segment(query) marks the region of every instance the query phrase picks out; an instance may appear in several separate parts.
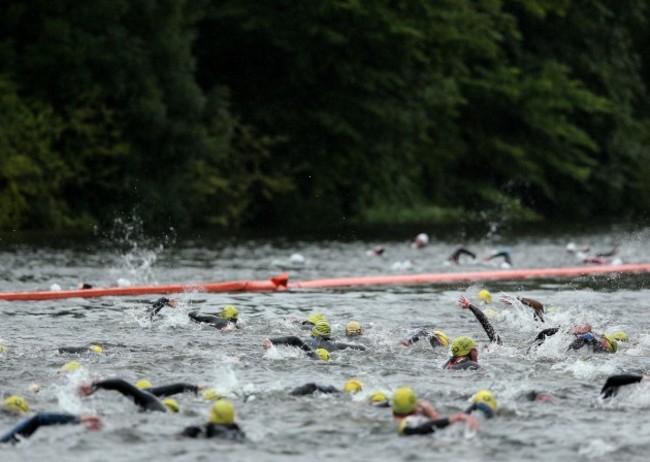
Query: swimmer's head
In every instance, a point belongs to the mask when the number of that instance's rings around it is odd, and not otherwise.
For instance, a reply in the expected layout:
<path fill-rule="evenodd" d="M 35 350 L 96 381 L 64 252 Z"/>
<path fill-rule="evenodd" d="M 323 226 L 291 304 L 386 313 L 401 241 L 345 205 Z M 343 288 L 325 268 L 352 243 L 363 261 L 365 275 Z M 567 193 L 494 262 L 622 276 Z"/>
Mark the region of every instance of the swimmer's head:
<path fill-rule="evenodd" d="M 393 414 L 400 416 L 406 416 L 412 414 L 416 410 L 417 404 L 417 396 L 412 388 L 404 387 L 400 387 L 393 392 L 392 403 L 392 408 Z"/>
<path fill-rule="evenodd" d="M 167 408 L 170 412 L 177 413 L 180 411 L 180 405 L 175 399 L 169 398 L 162 401 L 162 402 Z"/>
<path fill-rule="evenodd" d="M 491 303 L 492 301 L 492 296 L 490 292 L 488 290 L 484 289 L 480 291 L 478 295 L 480 299 L 486 303 Z"/>
<path fill-rule="evenodd" d="M 347 323 L 345 331 L 346 336 L 359 336 L 363 334 L 363 330 L 359 322 L 357 321 L 351 321 Z"/>
<path fill-rule="evenodd" d="M 88 347 L 89 349 L 90 350 L 97 353 L 103 353 L 104 349 L 99 345 L 93 344 Z"/>
<path fill-rule="evenodd" d="M 624 331 L 618 331 L 612 334 L 612 335 L 617 341 L 622 342 L 627 342 L 629 341 L 628 336 Z"/>
<path fill-rule="evenodd" d="M 224 318 L 229 320 L 236 321 L 238 317 L 238 311 L 233 305 L 229 305 L 225 307 L 224 307 L 220 314 L 219 313 L 220 317 Z"/>
<path fill-rule="evenodd" d="M 388 397 L 384 392 L 380 391 L 373 391 L 368 398 L 369 403 L 374 406 L 380 406 L 387 405 L 388 403 Z"/>
<path fill-rule="evenodd" d="M 451 349 L 452 355 L 455 357 L 462 356 L 466 356 L 471 353 L 472 349 L 476 348 L 476 344 L 474 340 L 469 337 L 462 336 L 457 338 L 452 342 Z"/>
<path fill-rule="evenodd" d="M 217 424 L 223 424 L 230 425 L 234 423 L 235 412 L 233 404 L 227 400 L 223 399 L 216 402 L 212 407 L 210 411 L 210 422 Z"/>
<path fill-rule="evenodd" d="M 13 395 L 5 399 L 4 406 L 9 410 L 16 413 L 26 413 L 30 411 L 29 405 L 25 399 L 19 396 Z"/>
<path fill-rule="evenodd" d="M 433 330 L 433 336 L 436 340 L 441 346 L 448 346 L 449 344 L 449 340 L 447 335 L 441 331 L 437 330 Z"/>
<path fill-rule="evenodd" d="M 331 327 L 327 322 L 323 321 L 318 321 L 315 325 L 311 332 L 312 337 L 320 337 L 329 338 L 331 334 Z"/>
<path fill-rule="evenodd" d="M 326 362 L 330 360 L 330 354 L 326 349 L 320 348 L 318 349 L 316 349 L 315 352 L 321 360 L 326 361 Z"/>
<path fill-rule="evenodd" d="M 609 348 L 608 348 L 610 352 L 616 352 L 618 349 L 618 343 L 616 339 L 613 335 L 609 334 L 603 334 L 603 337 L 609 345 Z"/>
<path fill-rule="evenodd" d="M 139 389 L 140 390 L 144 390 L 148 389 L 153 388 L 153 384 L 149 381 L 145 379 L 141 380 L 140 380 L 135 383 L 135 387 Z"/>
<path fill-rule="evenodd" d="M 5 347 L 4 345 L 0 343 L 0 353 L 3 353 L 5 351 Z"/>
<path fill-rule="evenodd" d="M 76 371 L 80 369 L 81 365 L 79 362 L 73 361 L 65 364 L 59 369 L 59 373 L 71 373 Z"/>
<path fill-rule="evenodd" d="M 495 413 L 497 410 L 497 403 L 493 395 L 490 391 L 485 390 L 481 390 L 474 395 L 472 399 L 472 403 L 486 403 Z"/>
<path fill-rule="evenodd" d="M 307 318 L 307 322 L 311 324 L 315 325 L 319 322 L 327 322 L 327 320 L 325 316 L 321 313 L 314 313 Z"/>
<path fill-rule="evenodd" d="M 216 390 L 212 389 L 206 389 L 202 394 L 203 399 L 209 401 L 215 401 L 223 399 L 225 399 L 225 396 L 217 392 Z"/>
<path fill-rule="evenodd" d="M 343 390 L 344 392 L 353 394 L 362 391 L 363 387 L 360 381 L 359 381 L 355 379 L 352 379 L 347 381 L 344 385 Z"/>

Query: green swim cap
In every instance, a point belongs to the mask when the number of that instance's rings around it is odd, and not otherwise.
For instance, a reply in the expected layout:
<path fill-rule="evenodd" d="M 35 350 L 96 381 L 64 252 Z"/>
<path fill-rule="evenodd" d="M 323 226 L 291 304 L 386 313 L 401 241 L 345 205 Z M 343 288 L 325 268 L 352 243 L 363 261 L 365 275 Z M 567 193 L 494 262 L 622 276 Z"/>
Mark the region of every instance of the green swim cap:
<path fill-rule="evenodd" d="M 474 395 L 472 400 L 474 404 L 475 403 L 483 402 L 490 406 L 490 407 L 495 413 L 497 410 L 497 403 L 494 397 L 490 391 L 485 390 L 481 390 Z"/>
<path fill-rule="evenodd" d="M 348 393 L 352 393 L 353 394 L 362 391 L 363 387 L 360 381 L 359 381 L 355 379 L 350 379 L 352 380 L 349 380 L 344 384 L 343 391 Z"/>
<path fill-rule="evenodd" d="M 327 320 L 325 316 L 321 313 L 315 313 L 306 318 L 309 323 L 316 325 L 319 322 L 327 322 Z"/>
<path fill-rule="evenodd" d="M 417 406 L 417 396 L 412 388 L 404 387 L 400 387 L 394 391 L 392 399 L 392 410 L 394 414 L 404 416 L 412 414 L 415 410 Z"/>
<path fill-rule="evenodd" d="M 437 338 L 441 345 L 446 346 L 450 345 L 449 344 L 449 340 L 446 334 L 441 331 L 437 330 L 434 330 L 433 333 L 436 338 Z"/>
<path fill-rule="evenodd" d="M 616 339 L 613 335 L 609 334 L 603 334 L 603 338 L 608 342 L 610 346 L 609 350 L 612 352 L 616 352 L 618 349 L 618 343 Z"/>
<path fill-rule="evenodd" d="M 627 334 L 623 331 L 618 331 L 612 334 L 614 338 L 618 341 L 623 342 L 628 342 L 629 340 Z"/>
<path fill-rule="evenodd" d="M 162 403 L 167 407 L 170 412 L 177 413 L 180 411 L 180 405 L 175 399 L 169 398 L 162 401 Z"/>
<path fill-rule="evenodd" d="M 492 296 L 490 292 L 488 290 L 484 289 L 479 292 L 479 298 L 483 301 L 487 303 L 491 303 L 492 301 Z"/>
<path fill-rule="evenodd" d="M 73 372 L 78 370 L 81 366 L 82 365 L 78 362 L 74 361 L 65 364 L 58 370 L 61 372 Z"/>
<path fill-rule="evenodd" d="M 221 313 L 220 312 L 220 317 L 230 320 L 236 320 L 238 317 L 238 311 L 233 305 L 229 305 L 225 307 L 224 307 Z"/>
<path fill-rule="evenodd" d="M 235 412 L 233 404 L 229 401 L 223 399 L 216 402 L 212 407 L 210 411 L 210 422 L 217 424 L 225 424 L 230 425 L 234 423 L 234 418 Z"/>
<path fill-rule="evenodd" d="M 4 402 L 5 407 L 10 410 L 15 412 L 22 413 L 26 413 L 30 411 L 29 405 L 25 399 L 19 396 L 13 395 L 7 398 Z"/>
<path fill-rule="evenodd" d="M 331 328 L 329 324 L 327 322 L 323 321 L 318 321 L 314 327 L 311 332 L 312 337 L 330 337 L 331 333 Z"/>
<path fill-rule="evenodd" d="M 319 357 L 321 360 L 325 361 L 329 361 L 330 359 L 330 354 L 326 349 L 320 348 L 318 349 L 316 349 L 315 352 Z"/>
<path fill-rule="evenodd" d="M 464 356 L 469 355 L 472 349 L 476 347 L 475 341 L 469 337 L 463 336 L 456 338 L 452 343 L 451 350 L 453 357 Z"/>
<path fill-rule="evenodd" d="M 99 353 L 103 353 L 104 349 L 99 345 L 97 345 L 93 344 L 93 345 L 88 346 L 89 350 Z"/>
<path fill-rule="evenodd" d="M 150 381 L 146 380 L 140 380 L 135 383 L 135 387 L 139 389 L 140 390 L 144 390 L 148 389 L 153 388 L 153 384 Z"/>
<path fill-rule="evenodd" d="M 362 335 L 363 333 L 362 327 L 358 321 L 351 321 L 347 323 L 345 331 L 346 336 L 355 336 Z"/>
<path fill-rule="evenodd" d="M 384 392 L 380 391 L 373 391 L 368 398 L 368 400 L 371 404 L 376 405 L 388 402 L 388 397 Z"/>
<path fill-rule="evenodd" d="M 202 394 L 203 399 L 210 401 L 216 401 L 221 399 L 225 399 L 225 396 L 219 393 L 214 389 L 206 389 Z"/>

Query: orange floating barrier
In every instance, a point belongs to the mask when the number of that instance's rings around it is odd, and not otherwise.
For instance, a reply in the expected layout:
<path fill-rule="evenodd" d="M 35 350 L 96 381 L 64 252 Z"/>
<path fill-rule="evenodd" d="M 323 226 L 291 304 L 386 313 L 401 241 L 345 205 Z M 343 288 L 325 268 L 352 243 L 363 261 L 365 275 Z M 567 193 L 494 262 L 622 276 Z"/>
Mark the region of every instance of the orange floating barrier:
<path fill-rule="evenodd" d="M 631 264 L 627 265 L 606 265 L 590 267 L 579 267 L 501 270 L 468 272 L 391 275 L 321 279 L 308 281 L 290 282 L 286 273 L 264 281 L 242 281 L 183 284 L 99 288 L 55 291 L 11 292 L 0 293 L 0 300 L 41 300 L 75 298 L 90 298 L 94 297 L 181 293 L 188 292 L 235 292 L 280 291 L 300 289 L 333 288 L 363 286 L 445 284 L 464 282 L 475 282 L 497 280 L 508 280 L 570 278 L 605 275 L 618 275 L 650 272 L 650 264 Z"/>

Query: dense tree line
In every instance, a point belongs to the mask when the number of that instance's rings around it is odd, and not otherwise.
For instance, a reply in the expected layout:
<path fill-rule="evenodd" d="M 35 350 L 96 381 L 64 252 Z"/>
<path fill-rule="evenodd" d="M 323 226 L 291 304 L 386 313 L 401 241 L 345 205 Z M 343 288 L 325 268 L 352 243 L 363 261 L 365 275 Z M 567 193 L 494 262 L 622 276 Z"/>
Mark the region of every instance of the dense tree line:
<path fill-rule="evenodd" d="M 642 214 L 650 204 L 650 114 L 646 85 L 650 80 L 650 56 L 647 2 L 643 0 L 219 0 L 26 0 L 0 2 L 0 229 L 75 228 L 108 221 L 134 209 L 147 223 L 185 228 L 310 227 L 356 223 L 442 222 L 495 213 L 518 219 L 582 218 Z"/>

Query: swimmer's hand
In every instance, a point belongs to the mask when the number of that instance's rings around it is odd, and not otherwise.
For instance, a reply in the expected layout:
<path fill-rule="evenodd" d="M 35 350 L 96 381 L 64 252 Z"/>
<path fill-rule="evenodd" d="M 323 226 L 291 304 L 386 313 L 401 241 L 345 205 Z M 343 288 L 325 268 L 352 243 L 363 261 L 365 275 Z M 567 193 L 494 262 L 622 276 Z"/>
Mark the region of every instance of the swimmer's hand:
<path fill-rule="evenodd" d="M 221 332 L 227 332 L 236 330 L 236 326 L 234 323 L 230 322 L 227 325 L 220 329 Z"/>
<path fill-rule="evenodd" d="M 576 326 L 570 329 L 569 333 L 576 335 L 584 334 L 592 331 L 592 326 L 588 323 L 584 323 L 586 324 Z"/>
<path fill-rule="evenodd" d="M 449 422 L 454 423 L 464 421 L 468 425 L 470 429 L 474 430 L 478 430 L 480 426 L 479 421 L 473 416 L 460 412 L 449 417 Z"/>
<path fill-rule="evenodd" d="M 266 350 L 270 349 L 273 345 L 270 339 L 266 338 L 268 339 L 264 339 L 264 340 L 262 343 L 262 347 Z"/>
<path fill-rule="evenodd" d="M 440 418 L 440 415 L 435 411 L 430 403 L 426 401 L 420 401 L 417 405 L 417 412 L 433 420 L 436 420 Z"/>
<path fill-rule="evenodd" d="M 93 394 L 94 392 L 93 385 L 92 381 L 83 381 L 77 388 L 77 394 L 80 396 L 89 396 Z"/>
<path fill-rule="evenodd" d="M 513 304 L 516 297 L 506 293 L 502 293 L 500 296 L 499 300 L 503 303 L 508 305 L 512 305 Z"/>
<path fill-rule="evenodd" d="M 464 309 L 468 309 L 471 303 L 469 299 L 468 299 L 464 296 L 460 296 L 457 303 L 458 303 L 459 307 L 463 308 Z"/>
<path fill-rule="evenodd" d="M 402 339 L 400 343 L 405 346 L 410 346 L 412 344 L 411 340 L 407 338 L 408 339 Z"/>
<path fill-rule="evenodd" d="M 87 429 L 90 430 L 96 431 L 101 429 L 103 425 L 101 418 L 95 415 L 87 414 L 89 415 L 84 415 L 80 417 L 80 423 L 84 424 Z"/>

